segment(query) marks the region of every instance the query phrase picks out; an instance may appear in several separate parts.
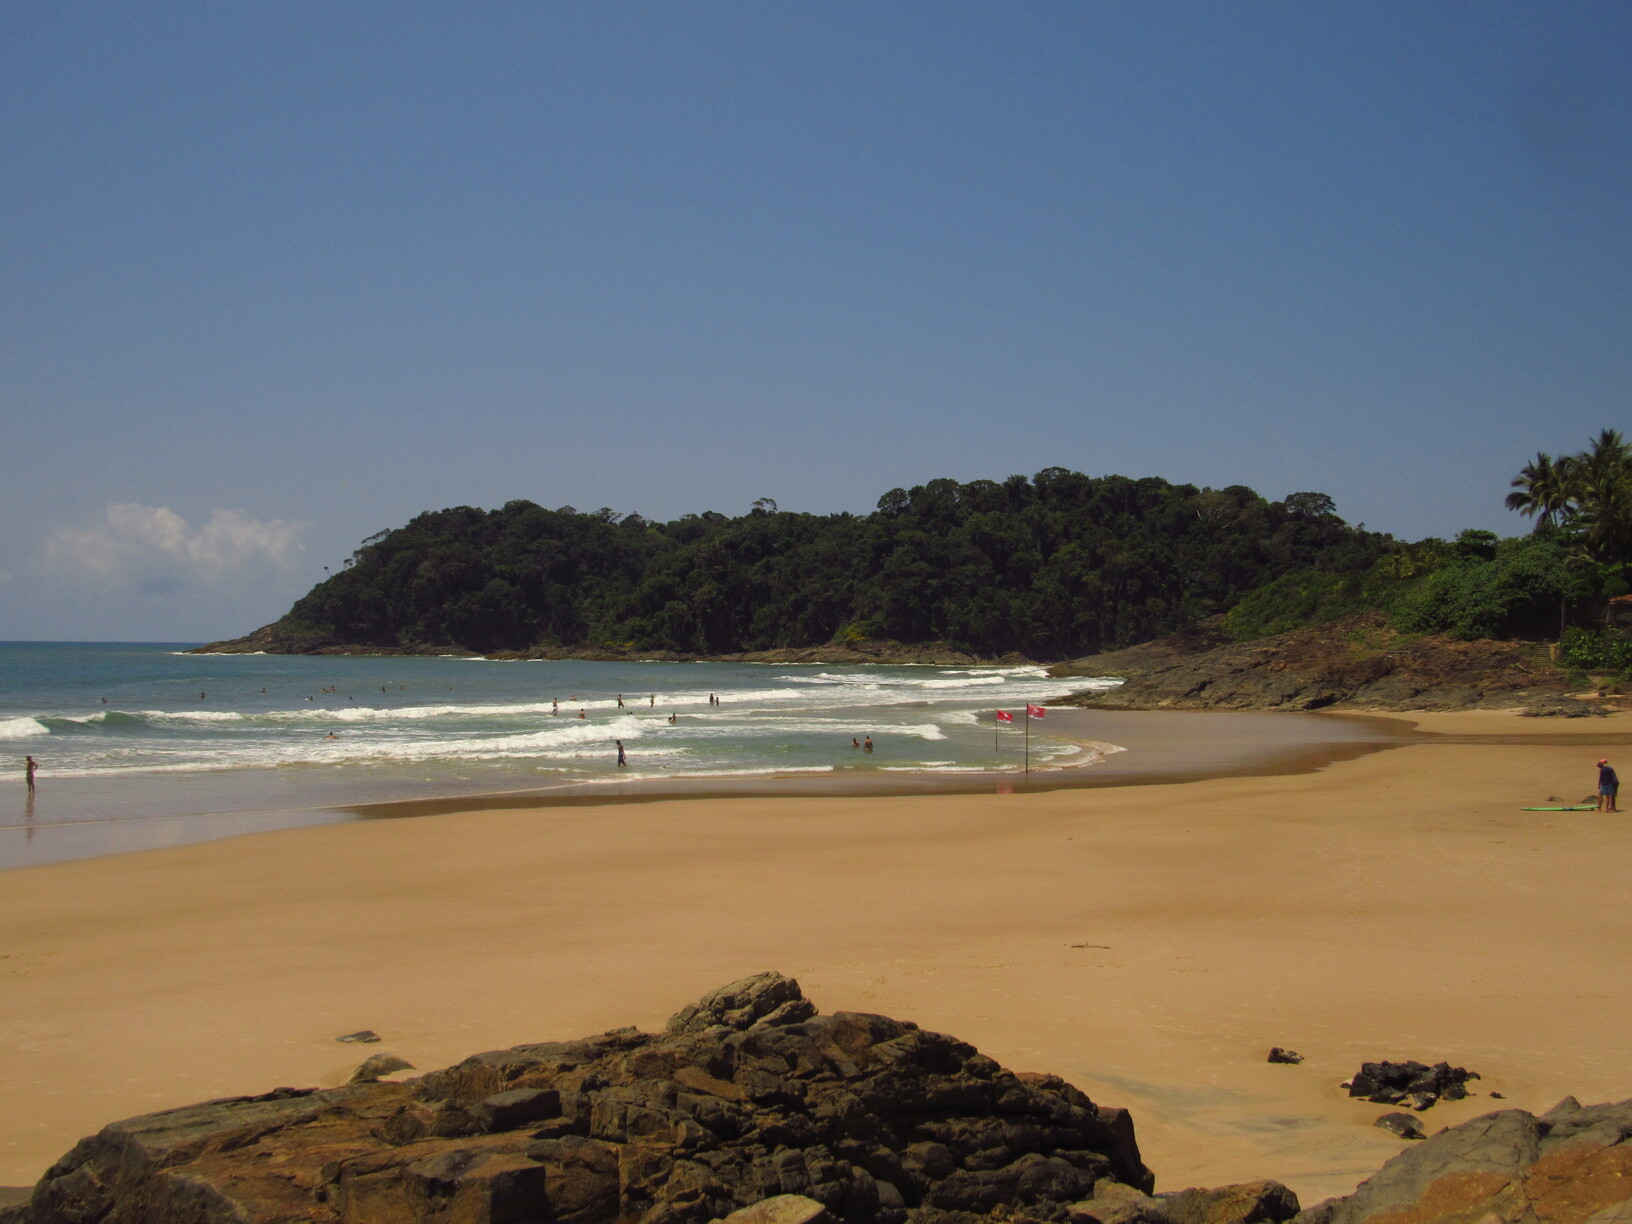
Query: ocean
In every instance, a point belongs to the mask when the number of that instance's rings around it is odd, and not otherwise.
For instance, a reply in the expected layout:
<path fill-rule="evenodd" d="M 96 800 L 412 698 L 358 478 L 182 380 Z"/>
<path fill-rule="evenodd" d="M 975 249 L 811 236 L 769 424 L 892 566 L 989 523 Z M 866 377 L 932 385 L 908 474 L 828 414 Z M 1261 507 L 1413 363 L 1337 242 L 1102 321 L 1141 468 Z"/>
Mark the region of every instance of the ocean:
<path fill-rule="evenodd" d="M 0 785 L 0 868 L 199 840 L 248 831 L 354 818 L 361 804 L 503 792 L 659 791 L 677 784 L 806 778 L 842 789 L 883 786 L 894 776 L 951 778 L 1019 768 L 1026 738 L 1033 771 L 1091 764 L 1117 746 L 1055 732 L 1056 721 L 1025 719 L 1025 704 L 1117 681 L 1048 678 L 1043 668 L 537 661 L 507 662 L 448 657 L 342 657 L 186 654 L 191 643 L 0 643 L 0 757 L 16 781 Z M 37 791 L 30 797 L 23 783 L 23 757 L 32 754 L 39 763 Z M 1015 722 L 998 730 L 997 709 L 1012 711 Z M 617 740 L 625 745 L 627 766 L 617 766 Z M 871 737 L 872 753 L 851 745 Z"/>

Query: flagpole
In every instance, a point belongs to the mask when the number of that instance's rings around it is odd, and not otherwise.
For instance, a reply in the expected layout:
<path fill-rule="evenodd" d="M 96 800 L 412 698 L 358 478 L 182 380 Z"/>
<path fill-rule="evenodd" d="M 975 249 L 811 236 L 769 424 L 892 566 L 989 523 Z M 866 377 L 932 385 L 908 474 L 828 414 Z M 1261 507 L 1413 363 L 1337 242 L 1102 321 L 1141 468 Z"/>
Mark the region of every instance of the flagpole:
<path fill-rule="evenodd" d="M 1025 725 L 1026 723 L 1025 740 L 1025 773 L 1029 775 L 1029 724 L 1031 720 L 1030 707 L 1028 703 L 1026 714 Z"/>
<path fill-rule="evenodd" d="M 1000 749 L 999 736 L 1001 724 L 1001 720 L 997 718 L 995 709 L 994 712 L 994 770 L 1000 770 L 1001 766 L 1000 761 Z"/>

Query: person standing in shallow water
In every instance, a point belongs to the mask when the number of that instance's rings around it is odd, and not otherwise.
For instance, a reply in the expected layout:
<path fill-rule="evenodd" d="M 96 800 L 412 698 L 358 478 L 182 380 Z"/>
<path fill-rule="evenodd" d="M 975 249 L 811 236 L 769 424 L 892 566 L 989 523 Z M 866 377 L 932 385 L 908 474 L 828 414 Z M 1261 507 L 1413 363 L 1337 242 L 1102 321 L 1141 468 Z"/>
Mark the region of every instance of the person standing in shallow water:
<path fill-rule="evenodd" d="M 874 750 L 874 744 L 869 734 L 864 739 L 862 747 L 864 753 L 871 754 Z"/>
<path fill-rule="evenodd" d="M 1599 772 L 1598 789 L 1598 810 L 1602 812 L 1618 812 L 1618 777 L 1615 770 L 1609 764 L 1606 757 L 1597 762 Z"/>
<path fill-rule="evenodd" d="M 627 767 L 627 763 L 625 747 L 621 739 L 615 741 L 617 748 L 617 763 L 619 768 Z"/>
<path fill-rule="evenodd" d="M 35 791 L 36 787 L 35 777 L 37 769 L 37 761 L 29 754 L 25 759 L 25 770 L 27 791 L 31 793 Z"/>

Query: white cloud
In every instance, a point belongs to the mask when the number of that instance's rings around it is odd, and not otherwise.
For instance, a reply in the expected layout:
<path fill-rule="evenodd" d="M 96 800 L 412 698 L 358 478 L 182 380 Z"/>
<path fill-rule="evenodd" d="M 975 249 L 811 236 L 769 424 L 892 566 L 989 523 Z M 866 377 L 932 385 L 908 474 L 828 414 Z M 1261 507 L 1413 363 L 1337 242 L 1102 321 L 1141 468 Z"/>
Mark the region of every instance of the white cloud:
<path fill-rule="evenodd" d="M 214 581 L 248 567 L 269 566 L 283 571 L 291 567 L 302 546 L 298 538 L 307 524 L 256 520 L 237 510 L 217 508 L 197 530 L 171 508 L 114 502 L 105 508 L 101 522 L 88 527 L 63 526 L 51 532 L 44 545 L 46 567 L 60 572 L 131 584 L 154 593 Z"/>

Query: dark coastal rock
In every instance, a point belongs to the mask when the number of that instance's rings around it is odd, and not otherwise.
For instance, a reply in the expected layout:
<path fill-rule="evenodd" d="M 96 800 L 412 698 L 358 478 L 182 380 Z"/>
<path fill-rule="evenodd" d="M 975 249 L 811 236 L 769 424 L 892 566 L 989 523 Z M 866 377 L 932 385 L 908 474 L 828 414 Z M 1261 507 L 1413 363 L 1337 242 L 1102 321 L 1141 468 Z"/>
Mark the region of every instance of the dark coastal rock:
<path fill-rule="evenodd" d="M 1189 1189 L 1162 1196 L 1158 1200 L 1167 1219 L 1173 1224 L 1280 1224 L 1295 1217 L 1301 1209 L 1297 1197 L 1290 1189 L 1276 1181 L 1263 1180 L 1209 1189 Z"/>
<path fill-rule="evenodd" d="M 32 1187 L 0 1187 L 0 1224 L 21 1224 L 27 1214 L 32 1193 Z"/>
<path fill-rule="evenodd" d="M 1457 1100 L 1467 1096 L 1466 1083 L 1471 1079 L 1480 1079 L 1478 1074 L 1443 1062 L 1430 1066 L 1415 1061 L 1397 1062 L 1364 1062 L 1359 1073 L 1348 1082 L 1348 1096 L 1383 1104 L 1406 1104 L 1419 1111 L 1428 1109 L 1440 1099 Z"/>
<path fill-rule="evenodd" d="M 366 1029 L 336 1037 L 336 1041 L 343 1043 L 377 1043 L 381 1041 L 380 1036 L 371 1030 Z"/>
<path fill-rule="evenodd" d="M 1302 1055 L 1294 1051 L 1278 1047 L 1272 1047 L 1268 1054 L 1267 1062 L 1274 1064 L 1285 1064 L 1294 1065 L 1302 1063 L 1304 1059 Z"/>
<path fill-rule="evenodd" d="M 1409 1114 L 1401 1112 L 1392 1112 L 1379 1116 L 1372 1125 L 1409 1140 L 1421 1140 L 1427 1137 L 1420 1122 Z"/>
<path fill-rule="evenodd" d="M 784 1194 L 775 1196 L 729 1214 L 719 1224 L 826 1224 L 830 1217 L 824 1204 L 801 1195 Z"/>
<path fill-rule="evenodd" d="M 1371 613 L 1251 641 L 1230 640 L 1219 617 L 1172 637 L 1051 667 L 1050 675 L 1061 677 L 1118 676 L 1125 682 L 1115 690 L 1078 694 L 1062 704 L 1121 709 L 1439 710 L 1524 707 L 1539 717 L 1605 713 L 1613 703 L 1577 700 L 1569 695 L 1568 673 L 1550 663 L 1540 645 L 1519 642 L 1455 641 L 1442 636 L 1408 637 L 1389 628 L 1382 614 Z"/>
<path fill-rule="evenodd" d="M 810 1203 L 764 1204 L 781 1196 L 800 1196 L 843 1224 L 951 1224 L 992 1215 L 1011 1221 L 1064 1222 L 1083 1201 L 1108 1201 L 1114 1185 L 1146 1197 L 1154 1186 L 1125 1111 L 1102 1108 L 1058 1077 L 1010 1073 L 965 1043 L 884 1016 L 841 1012 L 819 1017 L 791 979 L 766 973 L 726 986 L 678 1013 L 663 1035 L 622 1028 L 592 1038 L 495 1050 L 403 1083 L 360 1080 L 329 1091 L 283 1089 L 120 1121 L 87 1138 L 53 1166 L 7 1224 L 409 1224 L 706 1224 L 759 1204 L 761 1224 L 815 1224 Z M 1170 1224 L 1237 1224 L 1234 1216 L 1166 1217 Z"/>
<path fill-rule="evenodd" d="M 381 1053 L 372 1056 L 359 1065 L 350 1078 L 351 1082 L 372 1082 L 397 1071 L 413 1069 L 413 1065 L 395 1054 Z"/>
<path fill-rule="evenodd" d="M 1580 700 L 1562 695 L 1551 695 L 1535 699 L 1518 712 L 1520 716 L 1534 718 L 1564 718 L 1603 717 L 1611 713 L 1611 709 L 1606 703 Z"/>
<path fill-rule="evenodd" d="M 1622 1224 L 1632 1218 L 1632 1101 L 1585 1108 L 1569 1097 L 1541 1118 L 1515 1109 L 1482 1116 L 1408 1147 L 1348 1197 L 1325 1201 L 1296 1216 L 1296 1224 L 1362 1224 L 1374 1220 L 1397 1224 Z"/>
<path fill-rule="evenodd" d="M 741 979 L 716 990 L 697 1002 L 682 1009 L 668 1021 L 665 1031 L 672 1034 L 704 1032 L 715 1026 L 741 1030 L 761 1022 L 774 1025 L 795 1024 L 816 1015 L 815 1006 L 804 998 L 797 982 L 772 971 Z"/>
<path fill-rule="evenodd" d="M 1139 1189 L 1111 1181 L 1101 1181 L 1095 1185 L 1091 1198 L 1069 1206 L 1069 1224 L 1171 1224 L 1157 1199 Z"/>

